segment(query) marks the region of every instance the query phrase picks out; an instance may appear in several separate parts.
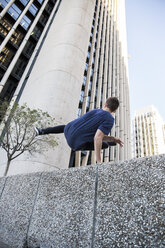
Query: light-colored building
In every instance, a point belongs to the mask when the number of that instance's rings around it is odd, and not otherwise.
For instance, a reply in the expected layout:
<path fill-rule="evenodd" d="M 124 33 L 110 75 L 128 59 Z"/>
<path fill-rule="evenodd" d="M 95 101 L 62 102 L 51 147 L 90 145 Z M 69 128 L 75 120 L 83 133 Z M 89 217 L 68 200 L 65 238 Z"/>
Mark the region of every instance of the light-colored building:
<path fill-rule="evenodd" d="M 163 126 L 163 132 L 164 142 L 165 144 L 165 123 Z"/>
<path fill-rule="evenodd" d="M 1 10 L 1 25 L 0 29 L 2 42 L 0 48 L 2 54 L 0 68 L 1 82 L 0 86 L 1 90 L 1 98 L 7 97 L 9 100 L 13 99 L 21 104 L 25 102 L 32 108 L 39 108 L 45 111 L 48 111 L 51 116 L 55 117 L 57 124 L 64 124 L 93 109 L 102 107 L 107 97 L 114 96 L 118 97 L 120 102 L 120 107 L 115 116 L 115 124 L 113 129 L 111 135 L 119 137 L 124 141 L 124 149 L 117 146 L 103 151 L 102 156 L 104 162 L 112 161 L 122 161 L 131 157 L 130 118 L 129 96 L 128 67 L 127 61 L 128 55 L 127 50 L 125 16 L 125 0 L 33 0 L 7 1 L 3 0 L 0 6 Z M 45 154 L 34 157 L 27 158 L 23 155 L 11 163 L 9 174 L 46 170 L 52 170 L 56 167 L 61 168 L 66 168 L 69 166 L 78 166 L 95 163 L 95 157 L 94 152 L 87 153 L 77 152 L 74 154 L 67 145 L 63 135 L 59 136 L 59 146 L 55 149 L 50 151 Z"/>
<path fill-rule="evenodd" d="M 164 128 L 165 126 L 163 120 L 155 107 L 151 105 L 151 106 L 146 107 L 135 112 L 134 121 L 133 120 L 134 140 L 134 156 L 137 157 L 141 157 L 155 155 L 161 154 L 165 153 L 165 143 Z"/>

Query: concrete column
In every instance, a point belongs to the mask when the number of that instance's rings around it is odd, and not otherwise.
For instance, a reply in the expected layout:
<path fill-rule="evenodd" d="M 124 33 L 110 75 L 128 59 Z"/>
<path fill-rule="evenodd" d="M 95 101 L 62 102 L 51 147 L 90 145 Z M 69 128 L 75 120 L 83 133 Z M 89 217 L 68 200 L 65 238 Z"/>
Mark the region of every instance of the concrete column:
<path fill-rule="evenodd" d="M 126 109 L 126 93 L 127 95 L 126 86 L 126 77 L 125 73 L 126 75 L 125 66 L 124 69 L 124 79 L 123 90 L 123 94 L 124 98 L 123 101 L 123 105 L 124 121 L 124 145 L 125 143 L 124 152 L 124 159 L 127 159 L 127 150 L 126 152 L 127 146 L 127 124 Z"/>
<path fill-rule="evenodd" d="M 102 26 L 103 22 L 104 10 L 104 4 L 102 4 L 101 12 L 100 17 L 99 29 L 98 36 L 96 55 L 96 58 L 97 60 L 100 59 L 100 64 L 98 66 L 97 71 L 100 67 L 101 61 L 101 59 L 100 49 L 102 49 L 100 46 L 100 45 L 102 38 L 101 33 L 102 35 Z M 100 108 L 100 95 L 98 91 L 99 85 L 97 87 L 97 98 L 96 103 L 97 101 L 96 107 L 99 108 Z M 98 85 L 100 82 L 99 83 L 100 79 L 99 81 L 100 74 L 100 70 L 99 72 L 98 81 Z M 102 43 L 103 45 L 103 40 Z"/>
<path fill-rule="evenodd" d="M 111 90 L 111 96 L 114 97 L 115 95 L 115 88 L 116 72 L 116 1 L 113 0 L 113 6 L 112 4 L 113 12 L 113 16 L 112 20 L 113 24 L 113 33 L 112 31 L 113 35 L 112 48 L 112 55 L 113 53 L 112 62 L 112 73 Z M 110 160 L 113 161 L 115 160 L 115 151 L 116 147 L 111 147 Z M 111 131 L 111 136 L 115 136 L 115 124 Z"/>
<path fill-rule="evenodd" d="M 100 58 L 99 70 L 98 83 L 97 100 L 96 107 L 99 108 L 100 108 L 100 104 L 102 99 L 101 98 L 101 94 L 103 83 L 103 76 L 104 70 L 103 66 L 104 62 L 105 44 L 105 39 L 106 23 L 106 17 L 107 15 L 106 6 L 104 6 L 103 17 L 103 25 L 101 27 L 103 26 L 104 27 L 100 29 L 102 29 L 101 36 Z M 103 105 L 103 102 L 102 103 Z"/>
<path fill-rule="evenodd" d="M 65 124 L 77 117 L 77 111 L 82 83 L 85 63 L 91 27 L 94 8 L 95 4 L 95 0 L 87 1 L 89 0 L 63 0 L 58 11 L 55 19 L 51 26 L 48 34 L 37 60 L 30 75 L 20 100 L 20 104 L 26 102 L 27 102 L 28 106 L 34 108 L 39 108 L 45 111 L 48 111 L 51 116 L 55 117 L 57 124 Z M 65 168 L 69 165 L 70 149 L 66 142 L 63 134 L 58 135 L 59 146 L 42 155 L 27 158 L 23 155 L 20 159 L 14 161 L 8 174 L 13 174 L 44 170 L 51 170 L 57 166 L 60 168 Z"/>
<path fill-rule="evenodd" d="M 150 129 L 149 122 L 150 124 L 149 119 L 150 118 L 146 117 L 147 125 L 146 123 L 147 127 L 147 132 L 148 136 L 147 134 L 147 140 L 149 148 L 149 154 L 151 157 L 152 153 L 152 147 L 151 140 Z"/>
<path fill-rule="evenodd" d="M 107 18 L 106 35 L 106 44 L 105 55 L 105 59 L 104 74 L 103 91 L 102 101 L 103 103 L 105 102 L 108 95 L 107 89 L 108 79 L 108 59 L 109 43 L 109 37 L 110 21 L 110 10 L 108 6 L 107 13 Z M 107 149 L 105 149 L 104 158 L 104 160 L 105 162 L 109 162 L 109 148 Z"/>
<path fill-rule="evenodd" d="M 124 117 L 123 98 L 124 98 L 123 91 L 123 74 L 124 64 L 124 60 L 121 56 L 121 46 L 120 49 L 120 92 L 119 90 L 120 94 L 120 110 L 119 108 L 120 114 L 120 121 L 119 119 L 120 125 L 120 135 L 119 135 L 121 140 L 124 141 Z M 124 159 L 124 148 L 122 148 L 120 152 L 120 160 L 123 161 Z"/>
<path fill-rule="evenodd" d="M 75 153 L 75 167 L 80 167 L 81 153 L 80 151 L 79 151 Z"/>
<path fill-rule="evenodd" d="M 109 48 L 109 66 L 108 81 L 108 97 L 110 97 L 112 93 L 111 94 L 112 90 L 112 47 L 113 31 L 113 19 L 111 15 L 110 22 L 110 38 L 108 39 L 110 39 L 109 43 L 110 41 Z"/>
<path fill-rule="evenodd" d="M 101 4 L 101 9 L 100 18 L 99 16 L 100 20 L 98 33 L 97 44 L 96 49 L 95 60 L 94 71 L 93 75 L 93 79 L 92 88 L 91 95 L 90 110 L 94 108 L 95 96 L 96 96 L 95 91 L 96 93 L 96 86 L 97 76 L 98 68 L 99 64 L 98 66 L 99 54 L 100 48 L 101 32 L 102 21 L 103 11 L 103 4 Z M 96 25 L 97 25 L 99 20 L 97 20 Z"/>
<path fill-rule="evenodd" d="M 107 85 L 108 79 L 107 81 L 108 77 L 108 58 L 109 42 L 109 23 L 110 17 L 109 12 L 109 8 L 107 8 L 106 11 L 106 17 L 107 21 L 106 25 L 105 44 L 105 49 L 104 54 L 105 52 L 104 69 L 103 67 L 104 73 L 103 71 L 104 76 L 103 87 L 102 102 L 104 103 L 106 101 L 107 95 Z"/>
<path fill-rule="evenodd" d="M 119 100 L 120 102 L 119 95 L 120 97 L 119 90 L 119 82 L 120 84 L 119 75 L 120 71 L 119 56 L 120 56 L 119 51 L 119 34 L 117 30 L 116 37 L 116 44 L 117 42 L 116 49 L 116 85 L 115 94 L 116 96 Z M 116 137 L 119 137 L 120 128 L 119 124 L 120 125 L 119 121 L 120 117 L 120 113 L 118 109 L 115 115 L 116 115 L 116 127 L 115 125 L 116 133 Z M 119 145 L 117 145 L 116 148 L 116 161 L 119 162 L 119 157 L 120 149 L 121 149 Z"/>

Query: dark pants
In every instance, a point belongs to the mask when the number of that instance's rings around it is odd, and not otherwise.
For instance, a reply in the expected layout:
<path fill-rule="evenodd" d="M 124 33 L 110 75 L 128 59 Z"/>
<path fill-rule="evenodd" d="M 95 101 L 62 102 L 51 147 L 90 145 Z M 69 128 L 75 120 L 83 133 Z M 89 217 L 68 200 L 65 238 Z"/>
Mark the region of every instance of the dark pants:
<path fill-rule="evenodd" d="M 58 126 L 46 128 L 47 129 L 41 129 L 41 131 L 43 135 L 46 134 L 62 133 L 64 133 L 64 131 L 65 125 L 58 125 Z"/>
<path fill-rule="evenodd" d="M 86 143 L 82 146 L 83 147 L 78 150 L 87 151 L 94 151 L 94 142 L 88 142 Z M 102 148 L 100 149 L 105 149 L 109 147 L 110 146 L 114 146 L 117 144 L 114 142 L 109 142 L 103 141 L 102 144 Z"/>
<path fill-rule="evenodd" d="M 46 128 L 47 129 L 42 129 L 41 132 L 43 133 L 41 133 L 42 135 L 47 134 L 53 134 L 64 133 L 64 131 L 65 125 L 58 125 L 58 126 Z M 94 142 L 88 142 L 84 144 L 79 150 L 89 151 L 93 151 L 94 149 Z M 114 146 L 117 144 L 114 142 L 107 142 L 103 141 L 102 144 L 102 149 L 105 149 L 109 147 L 110 146 Z"/>

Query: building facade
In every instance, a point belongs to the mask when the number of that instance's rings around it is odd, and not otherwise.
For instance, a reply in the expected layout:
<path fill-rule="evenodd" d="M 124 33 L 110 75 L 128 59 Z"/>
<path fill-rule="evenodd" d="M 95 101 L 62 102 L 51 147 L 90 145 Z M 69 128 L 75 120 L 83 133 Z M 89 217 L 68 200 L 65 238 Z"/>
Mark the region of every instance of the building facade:
<path fill-rule="evenodd" d="M 149 106 L 137 111 L 136 111 L 133 123 L 134 137 L 134 156 L 137 157 L 141 157 L 148 156 L 157 155 L 165 153 L 165 145 L 164 126 L 164 122 L 156 108 L 153 106 Z"/>
<path fill-rule="evenodd" d="M 129 100 L 129 87 L 128 76 L 126 30 L 125 19 L 125 0 L 119 0 L 29 0 L 2 0 L 0 7 L 0 43 L 0 75 L 1 79 L 0 88 L 0 97 L 3 101 L 4 98 L 21 103 L 26 102 L 31 108 L 39 108 L 47 112 L 56 119 L 56 124 L 64 124 L 82 115 L 88 111 L 95 108 L 101 108 L 108 97 L 115 96 L 119 98 L 120 103 L 120 107 L 115 116 L 115 124 L 110 135 L 120 137 L 124 142 L 124 149 L 117 146 L 102 151 L 103 162 L 114 161 L 122 161 L 131 157 L 130 119 Z M 85 165 L 95 163 L 95 156 L 94 152 L 79 152 L 73 153 L 67 145 L 63 135 L 58 135 L 59 146 L 55 149 L 43 155 L 38 155 L 34 158 L 27 158 L 23 155 L 12 163 L 10 174 L 54 169 L 55 167 L 62 168 Z"/>

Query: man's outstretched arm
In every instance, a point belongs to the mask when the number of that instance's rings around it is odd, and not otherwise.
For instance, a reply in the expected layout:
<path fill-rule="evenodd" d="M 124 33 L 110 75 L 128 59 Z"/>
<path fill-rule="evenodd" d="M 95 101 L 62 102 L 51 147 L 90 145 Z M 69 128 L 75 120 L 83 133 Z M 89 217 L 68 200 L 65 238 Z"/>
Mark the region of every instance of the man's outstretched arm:
<path fill-rule="evenodd" d="M 102 142 L 105 135 L 99 128 L 96 132 L 95 136 L 94 137 L 94 144 L 96 155 L 96 159 L 97 163 L 101 163 L 101 154 Z"/>
<path fill-rule="evenodd" d="M 118 144 L 122 147 L 124 143 L 121 141 L 121 139 L 114 137 L 105 135 L 103 139 L 105 141 L 112 142 L 116 142 Z"/>

